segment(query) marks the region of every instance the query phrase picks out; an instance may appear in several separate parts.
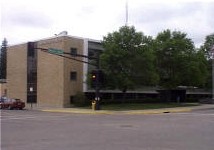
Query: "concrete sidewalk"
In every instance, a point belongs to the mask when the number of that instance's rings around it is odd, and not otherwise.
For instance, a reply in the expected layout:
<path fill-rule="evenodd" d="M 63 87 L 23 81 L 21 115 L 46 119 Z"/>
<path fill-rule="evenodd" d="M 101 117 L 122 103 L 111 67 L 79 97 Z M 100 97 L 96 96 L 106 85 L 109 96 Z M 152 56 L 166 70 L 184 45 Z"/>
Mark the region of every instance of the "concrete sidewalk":
<path fill-rule="evenodd" d="M 114 115 L 127 114 L 153 114 L 170 113 L 176 113 L 185 112 L 189 112 L 197 110 L 210 109 L 214 109 L 214 105 L 212 104 L 202 104 L 198 106 L 184 107 L 166 108 L 161 109 L 157 109 L 139 110 L 131 110 L 121 111 L 103 110 L 96 110 L 80 108 L 49 108 L 39 109 L 40 111 L 51 112 L 69 113 L 80 114 L 107 114 L 111 115 L 116 114 Z"/>

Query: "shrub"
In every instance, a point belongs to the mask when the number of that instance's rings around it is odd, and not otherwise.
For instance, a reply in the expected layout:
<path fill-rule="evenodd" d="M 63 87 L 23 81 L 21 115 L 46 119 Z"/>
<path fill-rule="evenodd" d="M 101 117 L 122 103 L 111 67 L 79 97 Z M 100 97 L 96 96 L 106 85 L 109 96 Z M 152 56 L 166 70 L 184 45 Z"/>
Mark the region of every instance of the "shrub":
<path fill-rule="evenodd" d="M 82 92 L 77 92 L 76 95 L 75 95 L 73 100 L 74 106 L 81 107 L 88 105 L 87 104 L 87 100 L 85 94 Z"/>

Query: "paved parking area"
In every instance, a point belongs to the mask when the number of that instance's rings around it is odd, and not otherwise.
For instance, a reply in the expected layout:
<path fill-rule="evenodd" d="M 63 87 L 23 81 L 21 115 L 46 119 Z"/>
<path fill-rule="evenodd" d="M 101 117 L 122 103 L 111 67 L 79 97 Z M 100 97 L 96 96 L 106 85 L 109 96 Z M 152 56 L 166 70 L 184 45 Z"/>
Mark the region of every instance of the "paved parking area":
<path fill-rule="evenodd" d="M 64 113 L 55 113 L 32 110 L 1 110 L 1 150 L 28 150 L 26 149 L 35 150 L 117 150 L 121 149 L 126 150 L 200 150 L 213 150 L 214 144 L 213 140 L 214 138 L 214 109 L 204 109 L 191 112 L 177 113 L 152 114 L 148 115 L 137 114 L 133 115 L 121 114 L 115 114 L 111 115 L 107 114 L 86 114 Z"/>

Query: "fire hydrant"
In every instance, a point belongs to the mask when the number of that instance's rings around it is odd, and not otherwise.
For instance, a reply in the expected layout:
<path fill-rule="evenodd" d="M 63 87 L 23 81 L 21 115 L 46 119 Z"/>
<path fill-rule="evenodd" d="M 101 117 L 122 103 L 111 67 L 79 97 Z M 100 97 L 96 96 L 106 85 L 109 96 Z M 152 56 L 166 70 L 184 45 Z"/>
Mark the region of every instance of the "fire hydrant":
<path fill-rule="evenodd" d="M 96 110 L 96 101 L 94 99 L 92 102 L 92 110 Z"/>

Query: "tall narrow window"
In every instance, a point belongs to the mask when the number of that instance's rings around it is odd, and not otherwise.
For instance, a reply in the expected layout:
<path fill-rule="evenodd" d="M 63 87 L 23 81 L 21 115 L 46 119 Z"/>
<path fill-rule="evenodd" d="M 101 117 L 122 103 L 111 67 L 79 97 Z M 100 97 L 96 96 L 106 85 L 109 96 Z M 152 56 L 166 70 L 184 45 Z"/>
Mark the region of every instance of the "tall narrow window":
<path fill-rule="evenodd" d="M 27 46 L 27 103 L 37 103 L 37 51 L 35 49 L 36 43 L 32 42 L 29 42 Z"/>
<path fill-rule="evenodd" d="M 2 45 L 0 51 L 0 82 L 3 82 L 4 83 L 6 79 L 7 65 L 7 41 L 5 38 L 4 41 L 3 40 Z"/>

